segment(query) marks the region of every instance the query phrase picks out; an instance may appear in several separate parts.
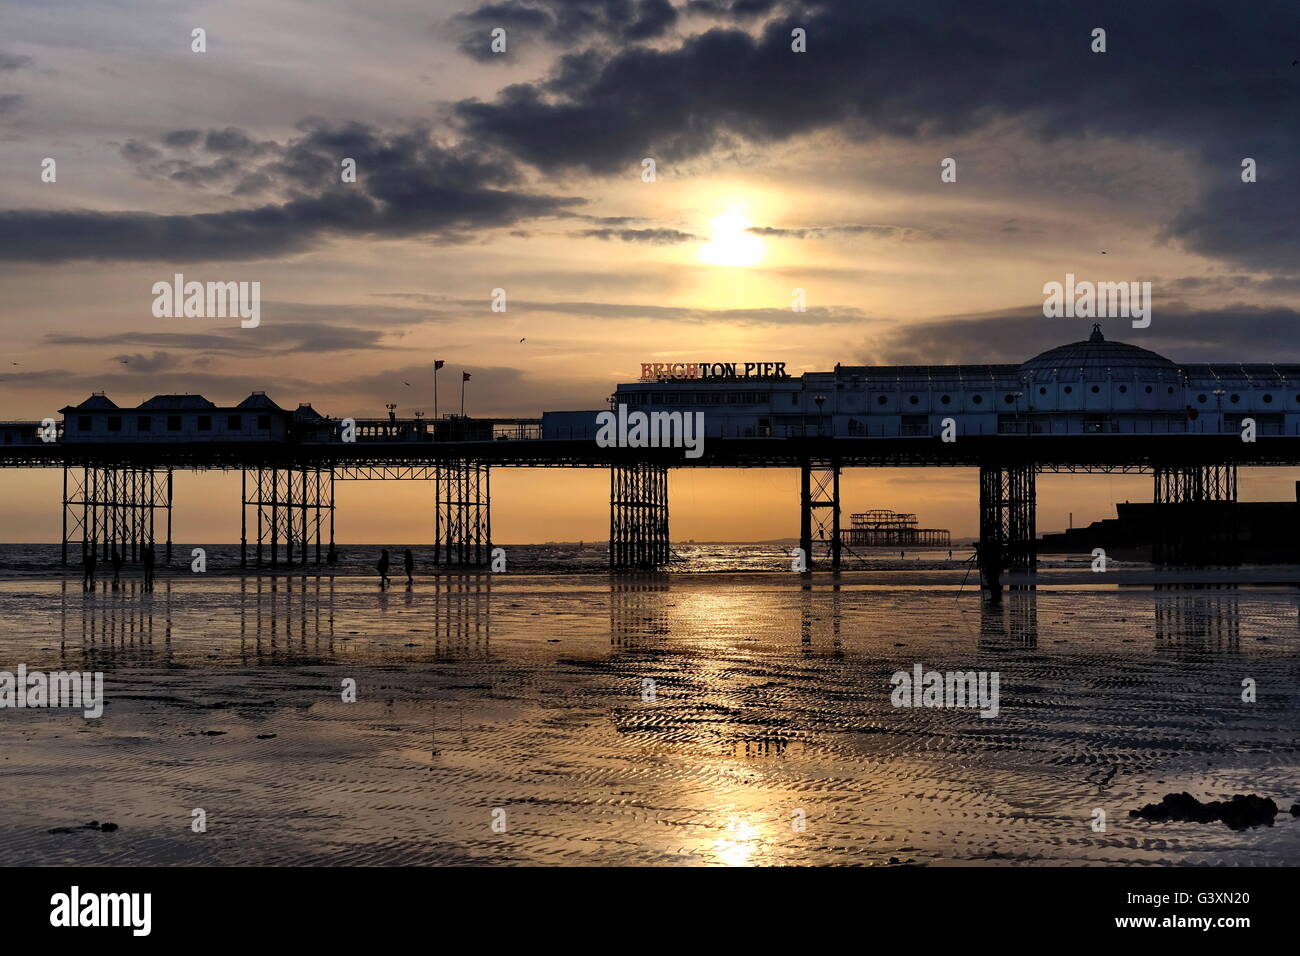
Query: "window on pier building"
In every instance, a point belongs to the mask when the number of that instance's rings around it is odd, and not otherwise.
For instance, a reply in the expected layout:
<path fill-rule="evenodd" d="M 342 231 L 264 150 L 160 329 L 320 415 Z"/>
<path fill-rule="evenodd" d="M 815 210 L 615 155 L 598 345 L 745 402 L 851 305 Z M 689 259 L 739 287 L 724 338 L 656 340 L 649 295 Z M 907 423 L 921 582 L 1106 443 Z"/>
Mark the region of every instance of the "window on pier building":
<path fill-rule="evenodd" d="M 91 416 L 78 416 L 78 422 L 77 426 L 79 431 L 90 431 L 92 427 L 91 422 Z"/>
<path fill-rule="evenodd" d="M 177 415 L 172 415 L 167 417 L 167 429 L 170 431 L 181 431 L 181 416 Z"/>
<path fill-rule="evenodd" d="M 197 430 L 204 431 L 210 431 L 212 426 L 212 419 L 210 415 L 197 415 Z"/>
<path fill-rule="evenodd" d="M 257 423 L 258 430 L 269 431 L 271 426 L 270 421 L 270 414 L 262 414 L 258 416 Z"/>
<path fill-rule="evenodd" d="M 122 429 L 122 420 L 121 416 L 107 416 L 107 430 L 111 432 L 120 432 Z"/>
<path fill-rule="evenodd" d="M 151 431 L 152 421 L 150 416 L 139 416 L 137 419 L 137 432 L 147 432 Z"/>
<path fill-rule="evenodd" d="M 242 430 L 242 416 L 238 415 L 229 415 L 227 418 L 227 430 L 232 431 L 237 431 Z"/>

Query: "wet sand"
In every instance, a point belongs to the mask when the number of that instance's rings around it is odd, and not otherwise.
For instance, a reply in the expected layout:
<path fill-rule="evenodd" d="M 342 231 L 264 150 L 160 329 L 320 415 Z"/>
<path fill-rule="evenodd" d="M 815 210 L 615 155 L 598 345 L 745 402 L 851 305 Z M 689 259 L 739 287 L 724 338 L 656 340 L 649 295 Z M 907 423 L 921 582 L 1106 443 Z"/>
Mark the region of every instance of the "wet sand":
<path fill-rule="evenodd" d="M 1273 826 L 1235 833 L 1222 825 L 1131 821 L 1127 811 L 1183 789 L 1204 800 L 1258 792 L 1287 809 L 1300 795 L 1300 598 L 1288 588 L 1163 590 L 1072 587 L 1013 593 L 994 611 L 949 574 L 937 580 L 818 575 L 807 590 L 793 574 L 503 576 L 428 578 L 381 593 L 369 578 L 174 578 L 145 595 L 137 587 L 83 595 L 76 580 L 0 580 L 0 668 L 103 670 L 108 704 L 98 722 L 64 710 L 0 710 L 0 864 L 890 864 L 1293 864 L 1300 860 L 1300 821 L 1283 812 Z M 972 710 L 892 708 L 889 675 L 919 662 L 929 669 L 999 671 L 1001 714 L 987 721 Z M 358 703 L 340 701 L 343 679 L 357 680 Z M 1240 701 L 1244 677 L 1258 682 L 1258 702 Z M 190 831 L 192 809 L 207 811 L 207 833 Z M 92 820 L 117 823 L 115 833 L 75 828 Z M 1090 829 L 1095 807 L 1107 811 L 1107 832 Z M 493 809 L 505 810 L 505 832 L 493 831 Z"/>

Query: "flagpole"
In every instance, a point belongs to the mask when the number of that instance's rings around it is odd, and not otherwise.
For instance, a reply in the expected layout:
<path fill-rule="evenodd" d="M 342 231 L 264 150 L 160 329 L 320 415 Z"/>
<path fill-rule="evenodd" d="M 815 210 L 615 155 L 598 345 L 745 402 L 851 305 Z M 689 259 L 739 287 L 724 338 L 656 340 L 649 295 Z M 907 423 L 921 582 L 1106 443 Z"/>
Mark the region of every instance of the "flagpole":
<path fill-rule="evenodd" d="M 462 373 L 461 402 L 461 410 L 460 414 L 462 419 L 464 418 L 464 404 L 465 384 L 465 380 L 464 373 Z"/>
<path fill-rule="evenodd" d="M 437 380 L 437 375 L 438 367 L 435 359 L 435 365 L 433 371 L 434 401 L 434 419 L 437 420 L 438 416 Z"/>

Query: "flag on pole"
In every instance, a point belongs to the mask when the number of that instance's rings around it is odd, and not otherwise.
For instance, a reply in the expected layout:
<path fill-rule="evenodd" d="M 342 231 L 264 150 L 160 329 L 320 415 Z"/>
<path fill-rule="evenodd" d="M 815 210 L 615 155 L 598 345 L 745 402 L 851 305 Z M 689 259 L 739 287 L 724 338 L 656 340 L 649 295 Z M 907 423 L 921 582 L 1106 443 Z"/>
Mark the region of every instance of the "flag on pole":
<path fill-rule="evenodd" d="M 434 401 L 434 418 L 438 419 L 437 377 L 436 372 L 445 365 L 445 360 L 435 360 L 433 367 Z"/>
<path fill-rule="evenodd" d="M 463 377 L 462 381 L 467 381 L 471 380 L 471 374 L 468 372 L 463 372 Z"/>

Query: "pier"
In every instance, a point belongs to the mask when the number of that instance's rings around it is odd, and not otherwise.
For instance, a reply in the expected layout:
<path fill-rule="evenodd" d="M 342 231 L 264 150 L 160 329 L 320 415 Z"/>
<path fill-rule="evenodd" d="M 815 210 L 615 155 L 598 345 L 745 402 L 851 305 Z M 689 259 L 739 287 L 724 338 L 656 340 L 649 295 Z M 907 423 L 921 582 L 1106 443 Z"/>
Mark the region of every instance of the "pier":
<path fill-rule="evenodd" d="M 1042 473 L 1150 474 L 1161 520 L 1151 558 L 1158 564 L 1184 566 L 1232 563 L 1239 467 L 1300 467 L 1300 366 L 1181 366 L 1141 348 L 1106 341 L 1096 329 L 1088 340 L 1060 347 L 1018 366 L 837 367 L 834 372 L 766 373 L 770 363 L 749 363 L 742 377 L 674 378 L 619 385 L 610 401 L 666 418 L 677 412 L 702 416 L 705 437 L 697 458 L 671 446 L 613 447 L 596 439 L 598 411 L 546 412 L 535 418 L 399 418 L 327 418 L 305 403 L 289 411 L 257 391 L 235 406 L 219 407 L 198 395 L 157 396 L 134 408 L 120 408 L 102 394 L 62 409 L 62 420 L 0 422 L 0 467 L 62 470 L 64 561 L 121 547 L 128 561 L 159 537 L 170 554 L 174 483 L 177 470 L 239 470 L 242 474 L 241 561 L 252 568 L 328 562 L 334 551 L 335 481 L 425 481 L 433 487 L 427 530 L 442 566 L 485 567 L 492 551 L 491 472 L 499 468 L 598 468 L 610 471 L 610 568 L 618 571 L 659 568 L 670 562 L 669 493 L 671 471 L 684 468 L 786 468 L 799 470 L 798 498 L 791 515 L 810 568 L 841 569 L 844 543 L 944 544 L 947 531 L 915 528 L 915 516 L 863 513 L 843 529 L 839 479 L 847 468 L 976 468 L 980 541 L 1009 571 L 1035 571 L 1036 477 Z"/>

